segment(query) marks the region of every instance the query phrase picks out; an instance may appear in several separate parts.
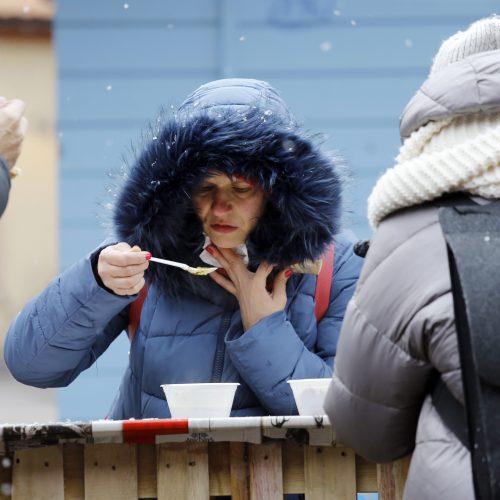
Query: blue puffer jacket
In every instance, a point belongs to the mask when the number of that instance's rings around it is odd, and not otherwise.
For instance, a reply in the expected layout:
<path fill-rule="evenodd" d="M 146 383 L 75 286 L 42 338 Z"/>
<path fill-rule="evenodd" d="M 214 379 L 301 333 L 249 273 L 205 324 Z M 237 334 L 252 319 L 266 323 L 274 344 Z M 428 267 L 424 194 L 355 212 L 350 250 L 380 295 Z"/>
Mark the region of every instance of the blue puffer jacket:
<path fill-rule="evenodd" d="M 232 415 L 293 414 L 297 412 L 287 379 L 331 377 L 339 330 L 347 303 L 354 290 L 362 260 L 354 255 L 350 238 L 339 232 L 340 183 L 333 164 L 310 140 L 300 135 L 280 96 L 267 83 L 250 80 L 224 80 L 204 85 L 187 99 L 176 115 L 167 119 L 124 176 L 114 211 L 116 240 L 136 244 L 162 257 L 198 265 L 204 238 L 189 195 L 208 172 L 213 169 L 254 179 L 269 193 L 265 211 L 247 242 L 251 270 L 264 260 L 276 263 L 277 270 L 306 259 L 316 259 L 335 238 L 335 260 L 330 308 L 318 325 L 314 315 L 315 276 L 294 274 L 287 283 L 288 301 L 285 310 L 263 318 L 244 333 L 237 300 L 208 277 L 196 277 L 172 267 L 151 265 L 146 274 L 149 287 L 138 330 L 130 348 L 130 361 L 109 417 L 116 419 L 170 416 L 160 385 L 164 383 L 239 381 Z M 99 249 L 63 273 L 22 310 L 9 329 L 4 351 L 7 364 L 18 381 L 40 387 L 66 386 L 93 363 L 128 325 L 130 304 L 136 297 L 118 297 L 103 287 L 95 271 Z"/>

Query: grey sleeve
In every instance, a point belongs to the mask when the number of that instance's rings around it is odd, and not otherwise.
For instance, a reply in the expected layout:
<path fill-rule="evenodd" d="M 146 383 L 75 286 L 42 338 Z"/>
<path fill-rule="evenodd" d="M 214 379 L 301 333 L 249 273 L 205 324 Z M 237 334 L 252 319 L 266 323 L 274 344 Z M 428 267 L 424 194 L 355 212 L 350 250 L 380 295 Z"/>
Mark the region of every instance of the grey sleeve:
<path fill-rule="evenodd" d="M 4 161 L 0 156 L 0 217 L 2 216 L 6 208 L 9 196 L 11 182 L 10 184 L 10 178 L 9 169 Z"/>

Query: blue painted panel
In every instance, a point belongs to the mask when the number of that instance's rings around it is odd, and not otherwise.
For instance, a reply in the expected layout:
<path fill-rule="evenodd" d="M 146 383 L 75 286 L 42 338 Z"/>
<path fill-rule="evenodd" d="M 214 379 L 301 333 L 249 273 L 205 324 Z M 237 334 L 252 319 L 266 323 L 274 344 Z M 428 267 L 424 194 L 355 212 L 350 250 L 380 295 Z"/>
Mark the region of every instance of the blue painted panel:
<path fill-rule="evenodd" d="M 138 28 L 117 26 L 117 29 L 97 28 L 81 30 L 60 28 L 58 36 L 63 38 L 65 42 L 58 45 L 58 54 L 61 74 L 65 75 L 70 69 L 77 70 L 79 75 L 86 71 L 106 70 L 108 72 L 115 70 L 125 70 L 132 75 L 151 68 L 159 69 L 163 68 L 176 71 L 196 68 L 204 71 L 212 69 L 216 63 L 216 39 L 217 33 L 215 27 L 185 27 L 176 29 L 156 28 L 148 26 Z"/>
<path fill-rule="evenodd" d="M 437 1 L 433 0 L 364 0 L 272 0 L 248 2 L 248 0 L 236 0 L 238 6 L 234 9 L 237 14 L 237 19 L 240 24 L 271 23 L 277 28 L 284 26 L 319 25 L 329 22 L 340 23 L 346 20 L 349 22 L 353 19 L 383 20 L 401 23 L 403 21 L 430 25 L 437 19 L 464 19 L 468 22 L 498 11 L 498 2 L 494 0 L 441 0 Z"/>
<path fill-rule="evenodd" d="M 96 248 L 105 238 L 105 230 L 93 221 L 86 220 L 82 223 L 74 223 L 69 226 L 60 225 L 59 258 L 59 268 L 61 272 L 63 271 L 87 255 Z"/>
<path fill-rule="evenodd" d="M 340 119 L 345 121 L 358 120 L 358 126 L 363 125 L 363 120 L 383 118 L 396 121 L 403 107 L 422 82 L 422 77 L 395 78 L 316 78 L 312 76 L 292 79 L 285 76 L 276 76 L 269 78 L 265 71 L 260 74 L 246 74 L 242 75 L 265 79 L 277 88 L 300 119 L 322 119 L 327 124 Z M 208 79 L 172 79 L 148 80 L 121 79 L 116 82 L 112 79 L 93 78 L 86 80 L 62 80 L 60 94 L 60 118 L 62 131 L 68 126 L 75 128 L 99 127 L 98 120 L 114 120 L 122 123 L 126 129 L 141 123 L 145 125 L 157 116 L 161 106 L 176 106 L 182 102 L 186 95 Z M 104 129 L 116 125 L 115 122 L 104 123 Z M 107 91 L 107 85 L 112 85 L 112 89 Z M 141 96 L 133 100 L 131 96 Z"/>
<path fill-rule="evenodd" d="M 397 77 L 401 73 L 415 67 L 427 69 L 432 58 L 443 38 L 443 34 L 456 32 L 457 26 L 451 23 L 445 26 L 419 26 L 401 27 L 397 25 L 389 27 L 368 27 L 359 25 L 343 27 L 309 27 L 298 29 L 293 28 L 277 30 L 271 26 L 249 27 L 234 41 L 235 71 L 243 70 L 247 72 L 271 70 L 275 72 L 291 70 L 300 75 L 305 75 L 308 71 L 331 70 L 345 70 L 339 75 L 362 76 L 376 70 L 377 74 L 384 74 L 389 77 L 393 74 Z M 240 41 L 241 35 L 245 38 Z"/>
<path fill-rule="evenodd" d="M 330 126 L 338 127 L 344 123 L 346 127 L 353 123 L 358 127 L 370 125 L 376 127 L 383 119 L 386 123 L 397 123 L 401 111 L 409 99 L 418 88 L 423 78 L 413 77 L 396 79 L 390 78 L 347 78 L 343 79 L 329 78 L 288 78 L 278 76 L 269 80 L 281 93 L 291 108 L 300 120 L 312 121 L 321 120 L 322 128 Z"/>
<path fill-rule="evenodd" d="M 60 152 L 60 172 L 65 179 L 74 178 L 84 179 L 95 178 L 97 183 L 99 177 L 103 183 L 108 179 L 102 174 L 118 170 L 124 158 L 131 156 L 132 145 L 138 143 L 141 135 L 141 127 L 121 129 L 104 128 L 100 130 L 64 130 L 60 132 L 61 147 Z"/>
<path fill-rule="evenodd" d="M 112 183 L 106 180 L 104 173 L 93 178 L 85 179 L 76 179 L 74 178 L 66 179 L 64 175 L 60 180 L 60 199 L 62 206 L 66 207 L 60 218 L 63 225 L 66 227 L 69 221 L 75 221 L 75 225 L 80 224 L 84 219 L 90 223 L 94 222 L 97 224 L 106 217 L 107 206 L 112 202 L 115 192 L 112 188 Z M 78 199 L 78 203 L 73 202 Z"/>
<path fill-rule="evenodd" d="M 121 334 L 111 345 L 108 349 L 97 361 L 94 365 L 84 372 L 68 387 L 58 390 L 58 398 L 61 420 L 93 420 L 105 418 L 117 393 L 121 379 L 128 361 L 129 341 L 125 334 Z"/>
<path fill-rule="evenodd" d="M 60 80 L 59 100 L 60 112 L 60 127 L 63 133 L 68 126 L 76 129 L 90 127 L 94 129 L 99 128 L 104 129 L 122 127 L 127 128 L 144 127 L 157 116 L 161 108 L 179 105 L 189 92 L 208 80 L 212 79 L 214 75 L 197 78 L 161 78 L 157 79 L 111 78 L 65 79 Z M 112 123 L 110 122 L 100 124 L 99 120 L 116 120 Z"/>
<path fill-rule="evenodd" d="M 151 21 L 166 20 L 186 20 L 190 21 L 194 19 L 207 20 L 215 20 L 217 13 L 215 0 L 184 0 L 180 2 L 176 0 L 90 0 L 82 2 L 64 0 L 57 3 L 57 19 L 60 24 L 69 21 L 75 21 L 79 22 L 88 21 L 100 22 L 109 20 L 118 21 L 129 21 L 146 20 Z"/>

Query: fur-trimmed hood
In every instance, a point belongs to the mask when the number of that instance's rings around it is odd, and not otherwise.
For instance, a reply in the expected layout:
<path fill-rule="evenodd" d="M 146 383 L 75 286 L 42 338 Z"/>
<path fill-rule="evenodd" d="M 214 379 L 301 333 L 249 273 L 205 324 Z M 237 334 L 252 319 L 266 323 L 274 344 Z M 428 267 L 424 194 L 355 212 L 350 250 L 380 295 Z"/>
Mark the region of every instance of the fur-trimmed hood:
<path fill-rule="evenodd" d="M 211 82 L 201 87 L 191 94 L 175 114 L 164 119 L 160 131 L 150 138 L 149 142 L 128 169 L 120 186 L 113 215 L 116 237 L 132 245 L 136 244 L 156 256 L 198 265 L 204 239 L 201 223 L 196 215 L 191 197 L 197 186 L 210 171 L 216 170 L 230 175 L 237 174 L 254 180 L 269 194 L 263 215 L 247 241 L 251 269 L 263 261 L 273 262 L 280 268 L 320 256 L 339 230 L 341 191 L 341 182 L 332 159 L 320 150 L 314 142 L 299 131 L 283 101 L 274 89 L 263 81 L 231 79 Z M 171 293 L 190 280 L 189 274 L 166 266 L 150 266 L 148 279 Z"/>

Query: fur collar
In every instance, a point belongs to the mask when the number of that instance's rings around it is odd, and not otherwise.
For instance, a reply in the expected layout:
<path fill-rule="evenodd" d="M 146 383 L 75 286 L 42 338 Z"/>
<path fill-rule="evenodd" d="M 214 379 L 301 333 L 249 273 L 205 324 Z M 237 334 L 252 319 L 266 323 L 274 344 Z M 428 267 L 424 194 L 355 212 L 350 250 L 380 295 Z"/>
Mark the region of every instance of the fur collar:
<path fill-rule="evenodd" d="M 156 256 L 198 265 L 203 242 L 202 228 L 194 210 L 191 196 L 197 186 L 210 170 L 217 170 L 231 175 L 236 174 L 252 178 L 270 195 L 263 215 L 247 241 L 251 269 L 264 260 L 277 264 L 277 268 L 319 257 L 339 230 L 341 182 L 332 159 L 325 155 L 309 138 L 299 135 L 297 128 L 257 107 L 246 113 L 229 108 L 215 114 L 205 110 L 192 114 L 193 109 L 165 119 L 161 129 L 149 142 L 128 169 L 121 180 L 113 212 L 114 231 L 119 239 L 147 250 Z M 193 277 L 189 274 L 171 267 L 157 265 L 149 267 L 147 280 L 174 295 L 181 289 L 192 289 L 194 283 L 207 278 Z"/>

